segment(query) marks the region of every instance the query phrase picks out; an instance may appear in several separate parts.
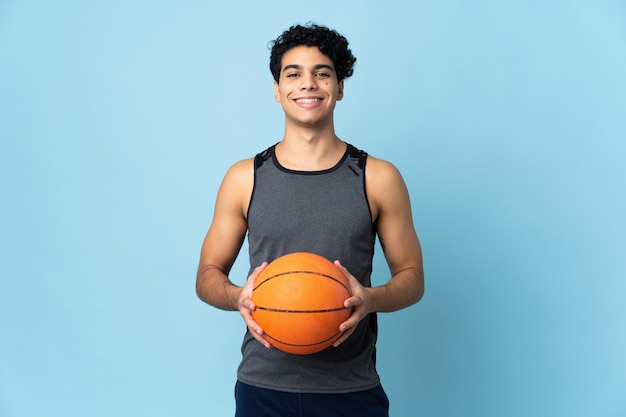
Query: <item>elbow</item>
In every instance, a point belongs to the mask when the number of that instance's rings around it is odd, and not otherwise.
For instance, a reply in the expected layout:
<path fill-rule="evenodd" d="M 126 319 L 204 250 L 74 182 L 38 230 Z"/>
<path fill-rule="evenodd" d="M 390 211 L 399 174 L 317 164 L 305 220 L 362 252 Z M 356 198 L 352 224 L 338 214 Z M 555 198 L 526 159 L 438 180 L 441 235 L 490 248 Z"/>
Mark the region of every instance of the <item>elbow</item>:
<path fill-rule="evenodd" d="M 200 279 L 201 278 L 197 277 L 195 286 L 195 290 L 196 294 L 199 299 L 203 300 L 202 291 L 202 287 L 200 283 Z"/>
<path fill-rule="evenodd" d="M 197 297 L 201 300 L 205 302 L 209 303 L 209 297 L 210 293 L 209 288 L 209 278 L 211 274 L 211 269 L 215 267 L 212 265 L 204 265 L 199 267 L 197 273 L 196 278 L 195 289 Z"/>
<path fill-rule="evenodd" d="M 422 300 L 422 299 L 424 295 L 424 286 L 422 285 L 416 292 L 414 299 L 413 304 L 415 304 Z"/>
<path fill-rule="evenodd" d="M 203 280 L 200 274 L 198 274 L 196 278 L 195 289 L 196 294 L 199 299 L 206 302 L 207 298 L 206 297 L 206 291 L 204 288 Z"/>
<path fill-rule="evenodd" d="M 413 294 L 412 304 L 416 304 L 423 298 L 425 290 L 424 275 L 423 269 L 419 268 L 417 271 L 415 281 L 416 281 Z"/>

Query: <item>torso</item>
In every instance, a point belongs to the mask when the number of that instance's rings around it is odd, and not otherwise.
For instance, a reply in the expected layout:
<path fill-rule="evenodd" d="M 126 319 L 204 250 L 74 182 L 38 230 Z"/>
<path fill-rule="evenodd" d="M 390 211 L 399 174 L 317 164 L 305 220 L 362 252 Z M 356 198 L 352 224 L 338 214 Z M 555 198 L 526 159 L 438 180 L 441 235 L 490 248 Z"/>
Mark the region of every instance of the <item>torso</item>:
<path fill-rule="evenodd" d="M 366 287 L 371 286 L 372 261 L 376 234 L 374 229 L 364 181 L 366 155 L 351 147 L 332 167 L 319 171 L 301 171 L 288 169 L 275 159 L 274 149 L 270 148 L 258 155 L 258 159 L 246 163 L 246 171 L 252 169 L 252 189 L 243 194 L 249 203 L 246 207 L 250 269 L 288 253 L 302 251 L 315 253 L 331 260 L 337 259 Z M 371 314 L 361 321 L 352 336 L 337 348 L 329 348 L 315 355 L 289 355 L 274 349 L 267 350 L 247 332 L 242 347 L 243 358 L 237 375 L 241 381 L 255 386 L 286 391 L 303 392 L 349 392 L 368 389 L 378 384 L 379 380 L 375 367 L 375 347 L 377 328 L 376 314 Z"/>

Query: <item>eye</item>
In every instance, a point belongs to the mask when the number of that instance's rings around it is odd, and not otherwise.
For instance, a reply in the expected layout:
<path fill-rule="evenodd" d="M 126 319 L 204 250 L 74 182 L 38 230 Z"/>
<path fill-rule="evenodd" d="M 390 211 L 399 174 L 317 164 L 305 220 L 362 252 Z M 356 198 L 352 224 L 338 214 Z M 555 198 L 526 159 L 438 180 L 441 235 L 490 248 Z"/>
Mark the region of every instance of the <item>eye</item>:
<path fill-rule="evenodd" d="M 316 74 L 317 77 L 322 78 L 326 78 L 330 77 L 330 74 L 324 72 L 320 72 Z"/>
<path fill-rule="evenodd" d="M 286 75 L 286 78 L 296 78 L 300 75 L 297 73 L 290 73 Z"/>

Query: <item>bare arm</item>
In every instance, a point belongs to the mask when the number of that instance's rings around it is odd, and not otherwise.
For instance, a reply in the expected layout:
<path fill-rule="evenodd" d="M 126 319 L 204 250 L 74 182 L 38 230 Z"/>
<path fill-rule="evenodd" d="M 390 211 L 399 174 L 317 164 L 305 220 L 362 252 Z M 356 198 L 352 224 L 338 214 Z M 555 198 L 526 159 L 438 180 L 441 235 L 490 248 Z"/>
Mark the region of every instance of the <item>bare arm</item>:
<path fill-rule="evenodd" d="M 233 165 L 226 174 L 218 191 L 212 223 L 203 242 L 198 270 L 196 285 L 196 290 L 200 299 L 218 308 L 226 310 L 238 310 L 238 301 L 241 288 L 235 285 L 229 280 L 228 275 L 242 245 L 247 228 L 247 224 L 244 213 L 244 194 L 250 195 L 247 191 L 251 186 L 247 177 L 249 166 L 248 161 L 243 161 Z"/>
<path fill-rule="evenodd" d="M 409 195 L 405 184 L 398 170 L 392 165 L 386 162 L 373 159 L 371 164 L 373 168 L 378 168 L 368 184 L 368 194 L 378 209 L 378 215 L 375 223 L 381 245 L 392 276 L 385 285 L 371 289 L 372 303 L 372 311 L 386 312 L 398 310 L 418 302 L 422 298 L 424 291 L 424 278 L 421 247 L 414 227 Z"/>
<path fill-rule="evenodd" d="M 254 337 L 267 347 L 270 345 L 261 337 L 263 330 L 253 321 L 251 313 L 255 307 L 251 299 L 252 289 L 255 280 L 266 264 L 257 267 L 247 280 L 244 286 L 237 286 L 229 279 L 228 275 L 241 248 L 247 229 L 246 213 L 253 185 L 253 160 L 244 160 L 232 166 L 226 174 L 218 192 L 213 220 L 202 246 L 196 282 L 196 291 L 199 298 L 212 306 L 225 310 L 239 311 Z"/>
<path fill-rule="evenodd" d="M 377 287 L 365 288 L 344 268 L 338 263 L 350 281 L 353 296 L 346 300 L 346 307 L 355 307 L 352 316 L 340 326 L 346 333 L 335 343 L 336 347 L 349 336 L 360 320 L 372 312 L 391 312 L 407 307 L 419 301 L 424 294 L 424 278 L 421 248 L 413 223 L 409 195 L 405 184 L 398 170 L 387 162 L 369 157 L 366 166 L 366 187 L 377 231 L 391 275 L 387 283 Z"/>

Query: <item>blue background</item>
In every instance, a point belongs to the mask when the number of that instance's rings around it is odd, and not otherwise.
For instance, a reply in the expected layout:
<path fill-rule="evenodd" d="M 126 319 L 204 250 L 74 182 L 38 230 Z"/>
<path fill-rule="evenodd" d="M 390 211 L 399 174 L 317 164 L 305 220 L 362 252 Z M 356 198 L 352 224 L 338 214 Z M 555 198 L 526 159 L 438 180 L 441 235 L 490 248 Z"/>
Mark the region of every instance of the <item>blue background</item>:
<path fill-rule="evenodd" d="M 296 2 L 114 1 L 109 2 L 0 0 L 0 211 L 0 415 L 9 417 L 158 416 L 231 416 L 234 410 L 233 389 L 243 327 L 239 314 L 215 310 L 196 299 L 194 285 L 200 245 L 211 220 L 216 190 L 227 167 L 281 139 L 284 116 L 273 98 L 267 43 L 292 24 L 315 21 L 337 29 L 348 38 L 359 62 L 336 112 L 338 136 L 399 167 L 411 193 L 415 224 L 423 245 L 426 273 L 426 296 L 417 306 L 380 317 L 379 369 L 392 403 L 391 416 L 465 417 L 470 416 L 626 416 L 625 190 L 626 166 L 626 3 L 617 0 L 475 1 Z M 380 285 L 389 277 L 379 250 L 373 280 Z M 233 280 L 242 284 L 247 268 L 244 255 L 234 267 Z"/>

